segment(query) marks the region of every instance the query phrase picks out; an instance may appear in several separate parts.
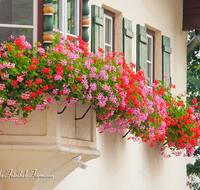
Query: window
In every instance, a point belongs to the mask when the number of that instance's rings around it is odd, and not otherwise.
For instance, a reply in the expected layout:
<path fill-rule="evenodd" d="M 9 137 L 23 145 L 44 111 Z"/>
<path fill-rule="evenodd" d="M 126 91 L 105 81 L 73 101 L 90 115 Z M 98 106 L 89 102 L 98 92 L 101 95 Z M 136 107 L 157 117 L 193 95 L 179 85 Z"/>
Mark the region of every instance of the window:
<path fill-rule="evenodd" d="M 2 43 L 5 41 L 9 40 L 10 36 L 13 35 L 16 37 L 19 37 L 19 35 L 24 35 L 26 36 L 26 40 L 33 44 L 33 43 L 37 42 L 37 0 L 3 0 L 5 1 L 0 1 L 0 43 Z"/>
<path fill-rule="evenodd" d="M 153 27 L 146 24 L 146 27 L 141 26 L 143 25 L 137 24 L 136 29 L 136 52 L 137 50 L 136 57 L 136 66 L 137 72 L 140 68 L 140 70 L 144 71 L 144 76 L 149 78 L 150 80 L 148 83 L 149 86 L 151 86 L 155 79 L 160 80 L 164 80 L 166 86 L 168 87 L 170 82 L 171 71 L 170 66 L 170 60 L 171 50 L 172 52 L 170 45 L 170 38 L 166 36 L 162 35 L 161 31 Z M 168 77 L 168 79 L 163 78 L 166 74 Z"/>
<path fill-rule="evenodd" d="M 149 79 L 148 84 L 150 87 L 153 82 L 154 80 L 154 36 L 155 36 L 153 31 L 151 31 L 147 30 L 147 76 Z"/>
<path fill-rule="evenodd" d="M 105 10 L 104 11 L 104 48 L 105 52 L 110 52 L 114 50 L 114 44 L 113 46 L 114 38 L 114 16 L 115 14 L 109 11 Z"/>
<path fill-rule="evenodd" d="M 53 4 L 54 8 L 53 21 L 54 29 L 61 29 L 63 33 L 63 35 L 67 36 L 68 35 L 76 37 L 78 34 L 79 36 L 79 13 L 80 11 L 79 0 L 54 0 Z"/>
<path fill-rule="evenodd" d="M 122 14 L 119 10 L 112 9 L 113 12 L 109 11 L 108 10 L 98 6 L 92 4 L 91 9 L 91 16 L 92 20 L 91 27 L 91 51 L 95 53 L 96 52 L 97 52 L 99 47 L 105 50 L 103 51 L 106 52 L 115 51 L 119 52 L 122 51 L 122 41 L 123 43 L 122 37 L 123 37 L 122 32 Z M 128 46 L 130 43 L 131 47 L 131 54 L 132 52 L 132 34 L 133 36 L 132 29 L 132 23 L 130 24 L 131 28 L 130 29 L 128 25 L 127 32 L 127 36 L 130 36 L 131 41 L 129 44 L 129 39 L 127 40 L 128 44 L 123 42 L 124 46 L 124 47 L 129 48 Z M 126 21 L 123 25 L 127 26 Z M 109 9 L 106 5 L 102 5 L 104 6 Z M 115 28 L 117 25 L 117 31 Z M 119 39 L 116 42 L 115 39 Z"/>
<path fill-rule="evenodd" d="M 105 47 L 105 52 L 111 52 L 113 49 L 113 26 L 112 28 L 113 22 L 113 18 L 105 14 L 104 15 L 104 35 L 105 43 L 104 41 Z"/>

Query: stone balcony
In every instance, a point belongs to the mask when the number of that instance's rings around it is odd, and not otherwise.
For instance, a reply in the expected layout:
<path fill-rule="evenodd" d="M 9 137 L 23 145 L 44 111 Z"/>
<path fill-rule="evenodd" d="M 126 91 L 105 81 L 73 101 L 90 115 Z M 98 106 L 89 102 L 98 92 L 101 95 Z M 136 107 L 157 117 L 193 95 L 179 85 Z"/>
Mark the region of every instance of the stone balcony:
<path fill-rule="evenodd" d="M 31 115 L 31 121 L 25 125 L 16 126 L 12 123 L 0 121 L 0 128 L 3 132 L 0 137 L 0 167 L 1 171 L 0 176 L 0 190 L 16 190 L 16 188 L 22 190 L 51 190 L 61 181 L 75 169 L 80 166 L 71 159 L 81 154 L 82 158 L 81 161 L 86 162 L 92 159 L 97 158 L 100 154 L 96 147 L 96 117 L 94 112 L 91 108 L 84 118 L 80 120 L 76 120 L 74 119 L 82 117 L 90 105 L 89 104 L 83 105 L 79 102 L 71 105 L 61 114 L 56 114 L 64 109 L 64 105 L 62 105 L 63 98 L 59 103 L 50 106 L 50 108 L 44 111 L 34 111 Z M 36 174 L 41 175 L 48 175 L 52 177 L 44 179 L 40 177 L 38 178 Z"/>

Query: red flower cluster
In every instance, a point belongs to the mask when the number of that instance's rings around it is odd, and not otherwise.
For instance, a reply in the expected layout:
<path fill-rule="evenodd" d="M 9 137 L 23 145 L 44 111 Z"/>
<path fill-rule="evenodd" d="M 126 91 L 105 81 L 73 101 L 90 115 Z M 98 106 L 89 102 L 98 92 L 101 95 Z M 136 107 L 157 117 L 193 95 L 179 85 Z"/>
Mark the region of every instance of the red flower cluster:
<path fill-rule="evenodd" d="M 44 67 L 42 72 L 48 74 L 50 73 L 50 68 L 48 68 Z"/>
<path fill-rule="evenodd" d="M 9 51 L 13 49 L 13 47 L 8 45 L 6 47 L 8 50 Z"/>
<path fill-rule="evenodd" d="M 24 110 L 27 111 L 31 111 L 32 107 L 33 106 L 25 105 Z"/>
<path fill-rule="evenodd" d="M 70 71 L 73 71 L 74 67 L 73 69 L 73 65 L 69 66 L 66 68 Z"/>
<path fill-rule="evenodd" d="M 62 64 L 58 63 L 60 64 L 57 64 L 56 71 L 57 69 L 57 73 L 55 74 L 62 76 L 63 76 L 64 72 L 63 67 L 62 69 Z M 72 67 L 73 67 L 73 66 L 72 65 Z M 72 70 L 73 72 L 73 69 Z"/>
<path fill-rule="evenodd" d="M 18 81 L 16 80 L 12 80 L 11 86 L 12 85 L 13 86 L 17 86 L 18 85 Z"/>
<path fill-rule="evenodd" d="M 82 81 L 82 77 L 80 76 L 76 79 L 81 82 Z"/>
<path fill-rule="evenodd" d="M 38 63 L 38 59 L 36 58 L 32 58 L 31 61 L 32 61 L 32 65 L 37 65 Z"/>
<path fill-rule="evenodd" d="M 36 80 L 36 84 L 38 84 L 38 85 L 42 83 L 42 79 L 38 78 Z"/>
<path fill-rule="evenodd" d="M 34 65 L 30 65 L 29 68 L 31 70 L 35 70 L 36 68 L 36 66 Z"/>
<path fill-rule="evenodd" d="M 23 41 L 19 38 L 15 38 L 15 44 L 18 45 L 20 50 L 23 50 L 25 47 L 25 45 Z"/>

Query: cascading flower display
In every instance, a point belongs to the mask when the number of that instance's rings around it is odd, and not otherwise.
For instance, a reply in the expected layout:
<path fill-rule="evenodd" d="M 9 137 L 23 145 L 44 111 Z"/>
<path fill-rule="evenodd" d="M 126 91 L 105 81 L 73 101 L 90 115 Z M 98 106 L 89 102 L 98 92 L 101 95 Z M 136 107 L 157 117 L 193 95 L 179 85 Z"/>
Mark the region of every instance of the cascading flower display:
<path fill-rule="evenodd" d="M 108 131 L 112 133 L 117 129 L 112 125 L 114 121 L 118 127 L 118 132 L 122 133 L 127 128 L 132 135 L 127 138 L 136 141 L 140 139 L 152 146 L 157 142 L 164 144 L 164 148 L 170 148 L 175 155 L 179 156 L 182 150 L 187 150 L 189 155 L 193 155 L 194 147 L 200 143 L 200 122 L 198 114 L 194 112 L 194 109 L 184 102 L 180 96 L 175 97 L 170 92 L 170 88 L 176 86 L 165 87 L 163 82 L 155 80 L 151 87 L 148 87 L 146 80 L 142 71 L 135 72 L 127 65 L 122 53 L 109 52 L 105 56 L 101 47 L 96 54 L 87 51 L 87 44 L 79 37 L 77 38 L 78 44 L 71 42 L 74 40 L 71 36 L 67 39 L 58 32 L 55 36 L 52 46 L 45 51 L 38 42 L 34 48 L 29 43 L 25 41 L 25 36 L 21 36 L 12 42 L 6 42 L 0 46 L 0 116 L 3 121 L 10 121 L 18 125 L 27 123 L 29 114 L 34 110 L 44 110 L 48 104 L 53 104 L 57 101 L 64 95 L 66 100 L 65 106 L 81 101 L 90 103 L 97 116 L 97 126 L 100 132 L 104 132 Z M 45 99 L 45 94 L 49 94 L 50 98 Z M 131 67 L 135 67 L 135 64 L 130 63 Z M 197 106 L 195 100 L 193 106 Z"/>

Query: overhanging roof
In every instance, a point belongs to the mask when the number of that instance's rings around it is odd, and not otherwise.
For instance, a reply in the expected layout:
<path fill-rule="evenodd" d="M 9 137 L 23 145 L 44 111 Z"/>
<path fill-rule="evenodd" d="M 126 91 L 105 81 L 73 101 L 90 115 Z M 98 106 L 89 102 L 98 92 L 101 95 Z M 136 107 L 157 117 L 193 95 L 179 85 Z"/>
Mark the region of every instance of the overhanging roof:
<path fill-rule="evenodd" d="M 200 30 L 200 0 L 183 0 L 183 30 L 186 31 L 196 29 L 196 30 Z"/>

